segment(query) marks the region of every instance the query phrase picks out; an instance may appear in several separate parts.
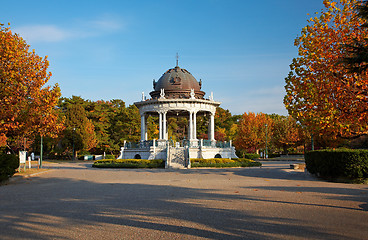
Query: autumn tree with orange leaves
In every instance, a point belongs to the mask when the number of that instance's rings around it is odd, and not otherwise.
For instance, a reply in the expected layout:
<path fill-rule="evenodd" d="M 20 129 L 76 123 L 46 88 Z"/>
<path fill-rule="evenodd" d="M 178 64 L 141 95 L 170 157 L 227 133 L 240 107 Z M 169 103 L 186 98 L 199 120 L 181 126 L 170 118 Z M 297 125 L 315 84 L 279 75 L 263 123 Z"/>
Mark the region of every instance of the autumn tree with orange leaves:
<path fill-rule="evenodd" d="M 288 153 L 288 149 L 297 147 L 303 144 L 306 140 L 304 136 L 306 135 L 301 126 L 297 123 L 295 119 L 290 116 L 286 116 L 274 115 L 273 118 L 272 135 L 271 142 L 274 147 L 282 149 L 283 153 L 286 154 Z"/>
<path fill-rule="evenodd" d="M 52 87 L 45 85 L 51 77 L 51 73 L 47 71 L 49 64 L 47 57 L 43 58 L 37 55 L 34 50 L 30 52 L 28 44 L 17 34 L 11 32 L 10 28 L 0 24 L 0 123 L 0 144 L 5 145 L 7 138 L 17 139 L 16 138 L 29 136 L 36 133 L 43 135 L 55 135 L 63 128 L 62 120 L 58 118 L 57 110 L 55 108 L 58 102 L 60 95 L 60 90 L 57 84 Z"/>
<path fill-rule="evenodd" d="M 256 150 L 263 149 L 266 147 L 266 138 L 269 145 L 272 134 L 271 130 L 272 128 L 272 119 L 264 113 L 260 113 L 256 114 L 252 112 L 248 113 L 244 113 L 240 119 L 238 125 L 238 132 L 235 138 L 234 143 L 235 147 L 239 150 L 244 150 L 251 153 L 256 152 Z"/>
<path fill-rule="evenodd" d="M 300 36 L 296 38 L 295 45 L 299 50 L 299 57 L 294 58 L 290 66 L 291 71 L 286 79 L 286 95 L 284 99 L 284 103 L 290 115 L 308 129 L 312 134 L 332 134 L 339 137 L 350 138 L 368 133 L 368 77 L 367 72 L 359 74 L 353 73 L 346 68 L 342 60 L 345 53 L 343 47 L 357 41 L 362 41 L 368 37 L 368 32 L 360 27 L 365 21 L 357 16 L 354 8 L 360 2 L 356 0 L 342 0 L 332 1 L 324 0 L 325 8 L 308 21 L 308 25 L 303 29 Z"/>

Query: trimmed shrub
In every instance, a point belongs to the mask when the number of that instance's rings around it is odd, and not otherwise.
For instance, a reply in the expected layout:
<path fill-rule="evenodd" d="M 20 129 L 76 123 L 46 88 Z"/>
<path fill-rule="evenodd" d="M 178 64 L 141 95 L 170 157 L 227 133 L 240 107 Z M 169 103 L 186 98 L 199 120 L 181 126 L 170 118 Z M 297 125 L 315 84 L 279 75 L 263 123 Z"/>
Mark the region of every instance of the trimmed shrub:
<path fill-rule="evenodd" d="M 263 165 L 259 162 L 254 161 L 249 159 L 241 158 L 236 158 L 232 159 L 222 158 L 202 159 L 195 158 L 190 160 L 191 162 L 191 167 L 215 167 L 219 168 L 224 167 L 249 167 L 260 166 Z"/>
<path fill-rule="evenodd" d="M 101 168 L 164 168 L 165 164 L 164 160 L 154 160 L 134 159 L 106 159 L 102 160 L 96 160 L 92 166 L 94 167 Z"/>
<path fill-rule="evenodd" d="M 0 154 L 0 182 L 6 180 L 12 176 L 13 176 L 19 166 L 19 160 L 17 156 L 12 154 Z"/>
<path fill-rule="evenodd" d="M 338 178 L 359 179 L 363 179 L 368 178 L 368 150 L 336 149 L 338 150 L 322 150 L 312 151 L 305 154 L 306 169 L 311 173 L 324 178 Z"/>
<path fill-rule="evenodd" d="M 241 163 L 241 167 L 258 167 L 262 166 L 262 162 L 261 164 L 260 162 L 245 158 L 233 158 L 235 159 L 231 159 L 233 160 Z"/>
<path fill-rule="evenodd" d="M 270 153 L 272 154 L 268 154 L 268 158 L 276 158 L 281 156 L 281 154 L 275 153 Z"/>
<path fill-rule="evenodd" d="M 245 153 L 243 157 L 242 155 L 243 158 L 248 159 L 253 159 L 251 160 L 255 159 L 259 159 L 260 157 L 260 155 L 255 153 Z"/>
<path fill-rule="evenodd" d="M 106 154 L 105 157 L 105 159 L 115 159 L 115 156 L 110 154 Z"/>
<path fill-rule="evenodd" d="M 249 159 L 255 160 L 253 159 L 259 159 L 260 157 L 260 155 L 255 153 L 248 153 L 243 150 L 236 150 L 236 155 L 239 157 Z"/>

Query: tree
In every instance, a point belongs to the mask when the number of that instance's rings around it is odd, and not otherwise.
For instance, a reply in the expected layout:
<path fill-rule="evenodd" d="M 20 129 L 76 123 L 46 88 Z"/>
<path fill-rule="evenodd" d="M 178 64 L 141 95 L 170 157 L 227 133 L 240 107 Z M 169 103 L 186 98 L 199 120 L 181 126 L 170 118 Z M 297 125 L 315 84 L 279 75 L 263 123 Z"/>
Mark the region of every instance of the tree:
<path fill-rule="evenodd" d="M 354 73 L 360 74 L 367 71 L 368 67 L 368 38 L 362 39 L 354 39 L 352 43 L 346 45 L 342 47 L 345 52 L 345 56 L 343 56 L 343 63 L 346 64 L 347 69 Z M 356 6 L 357 16 L 365 20 L 365 22 L 361 26 L 362 30 L 366 30 L 368 26 L 368 1 L 364 1 L 362 2 L 358 2 Z"/>
<path fill-rule="evenodd" d="M 225 141 L 232 140 L 235 135 L 237 121 L 242 117 L 238 115 L 235 115 L 233 117 L 229 110 L 226 110 L 220 107 L 217 107 L 215 117 L 215 122 L 216 130 L 215 135 L 216 140 L 223 141 Z"/>
<path fill-rule="evenodd" d="M 94 126 L 94 130 L 96 134 L 97 141 L 97 145 L 91 150 L 96 153 L 110 152 L 115 149 L 113 149 L 113 144 L 108 133 L 108 129 L 111 127 L 110 118 L 111 116 L 115 115 L 115 104 L 120 105 L 116 102 L 122 100 L 111 100 L 115 103 L 108 101 L 99 100 L 94 102 L 88 101 L 85 107 L 87 118 L 91 121 Z M 122 101 L 123 107 L 126 104 Z"/>
<path fill-rule="evenodd" d="M 51 77 L 51 72 L 46 71 L 49 65 L 47 56 L 43 58 L 37 55 L 34 50 L 30 52 L 28 44 L 17 34 L 13 34 L 9 28 L 0 23 L 0 121 L 0 128 L 1 144 L 4 144 L 4 139 L 9 137 L 14 139 L 22 137 L 29 136 L 33 133 L 39 133 L 42 135 L 55 135 L 61 131 L 63 127 L 62 120 L 58 118 L 56 106 L 60 95 L 60 89 L 56 83 L 53 87 L 49 86 L 45 87 L 45 85 Z"/>
<path fill-rule="evenodd" d="M 291 70 L 286 80 L 284 103 L 289 113 L 293 117 L 315 135 L 332 134 L 336 136 L 349 138 L 368 133 L 368 79 L 366 73 L 359 75 L 349 72 L 341 62 L 344 53 L 342 46 L 349 44 L 356 40 L 361 40 L 368 37 L 368 33 L 359 27 L 365 22 L 354 14 L 354 7 L 357 2 L 356 0 L 340 0 L 336 2 L 324 0 L 325 9 L 320 14 L 308 21 L 310 24 L 303 28 L 301 36 L 296 38 L 295 43 L 299 50 L 299 57 L 294 58 L 290 66 Z"/>
<path fill-rule="evenodd" d="M 159 137 L 159 132 L 158 117 L 152 116 L 150 114 L 147 118 L 147 127 L 148 139 L 158 139 Z"/>
<path fill-rule="evenodd" d="M 135 105 L 131 105 L 127 108 L 119 108 L 116 113 L 111 119 L 111 125 L 108 132 L 116 147 L 123 147 L 124 141 L 128 141 L 137 142 L 140 140 L 140 125 L 141 121 L 139 111 Z"/>
<path fill-rule="evenodd" d="M 291 116 L 282 116 L 278 115 L 273 118 L 272 136 L 271 141 L 272 143 L 275 147 L 283 149 L 284 154 L 287 154 L 288 150 L 288 148 L 292 147 L 296 147 L 303 144 L 302 137 L 301 139 L 302 133 L 301 134 L 302 129 Z"/>
<path fill-rule="evenodd" d="M 238 132 L 234 141 L 234 144 L 237 149 L 240 150 L 242 149 L 248 152 L 255 152 L 258 150 L 266 147 L 266 141 L 268 145 L 271 138 L 272 134 L 270 130 L 272 127 L 272 119 L 265 114 L 261 113 L 256 114 L 252 112 L 244 113 L 238 124 Z"/>
<path fill-rule="evenodd" d="M 63 141 L 64 144 L 67 149 L 71 150 L 73 145 L 76 153 L 82 150 L 87 151 L 93 148 L 97 145 L 97 141 L 96 136 L 94 130 L 94 126 L 91 121 L 87 118 L 85 109 L 79 104 L 68 104 L 66 110 L 65 114 L 66 120 L 65 124 L 66 126 L 63 136 L 64 136 Z"/>

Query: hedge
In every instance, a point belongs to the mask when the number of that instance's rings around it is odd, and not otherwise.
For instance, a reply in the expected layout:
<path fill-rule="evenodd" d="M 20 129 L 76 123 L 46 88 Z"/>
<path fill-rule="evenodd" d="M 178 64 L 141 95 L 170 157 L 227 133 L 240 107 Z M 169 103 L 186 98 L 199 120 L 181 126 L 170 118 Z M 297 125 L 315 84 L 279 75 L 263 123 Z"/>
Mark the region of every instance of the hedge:
<path fill-rule="evenodd" d="M 336 179 L 340 178 L 357 179 L 364 179 L 368 178 L 368 150 L 336 149 L 338 150 L 319 150 L 308 152 L 305 155 L 306 168 L 310 173 L 315 174 L 324 178 L 329 178 Z"/>
<path fill-rule="evenodd" d="M 92 166 L 92 167 L 101 168 L 164 168 L 166 163 L 162 160 L 154 160 L 134 159 L 105 159 L 103 160 L 96 160 Z"/>
<path fill-rule="evenodd" d="M 263 165 L 259 162 L 248 159 L 242 158 L 235 158 L 231 159 L 223 158 L 202 159 L 201 159 L 195 158 L 190 160 L 191 162 L 191 167 L 215 167 L 219 168 L 224 167 L 253 167 L 260 166 Z"/>
<path fill-rule="evenodd" d="M 244 157 L 246 159 L 253 159 L 251 160 L 255 159 L 259 159 L 260 157 L 260 155 L 255 153 L 245 153 L 247 154 L 243 154 L 245 155 L 241 157 Z"/>
<path fill-rule="evenodd" d="M 268 154 L 268 158 L 277 158 L 281 156 L 281 154 L 277 153 L 270 153 L 272 154 Z"/>
<path fill-rule="evenodd" d="M 104 157 L 104 159 L 115 159 L 115 156 L 110 154 L 106 154 Z"/>
<path fill-rule="evenodd" d="M 12 154 L 0 154 L 0 182 L 6 180 L 12 176 L 13 176 L 19 166 L 19 160 L 17 156 Z"/>

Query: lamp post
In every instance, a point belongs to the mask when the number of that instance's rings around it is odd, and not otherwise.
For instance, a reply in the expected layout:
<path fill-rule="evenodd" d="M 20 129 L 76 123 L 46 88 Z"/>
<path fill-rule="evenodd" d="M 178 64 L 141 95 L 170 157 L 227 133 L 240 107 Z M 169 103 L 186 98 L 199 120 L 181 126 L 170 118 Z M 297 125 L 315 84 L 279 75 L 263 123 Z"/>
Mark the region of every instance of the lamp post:
<path fill-rule="evenodd" d="M 266 127 L 265 131 L 266 129 L 266 145 L 265 158 L 268 158 L 267 145 L 267 139 L 268 141 L 267 136 L 268 138 L 267 133 L 267 126 L 269 125 L 265 124 L 265 129 Z"/>
<path fill-rule="evenodd" d="M 42 168 L 43 152 L 43 136 L 41 133 L 41 139 L 40 154 L 40 161 L 39 168 Z"/>
<path fill-rule="evenodd" d="M 74 141 L 74 137 L 75 127 L 73 127 L 73 132 L 72 136 L 73 142 L 73 150 L 72 155 L 73 153 L 72 159 L 74 162 L 75 158 L 75 154 Z"/>

